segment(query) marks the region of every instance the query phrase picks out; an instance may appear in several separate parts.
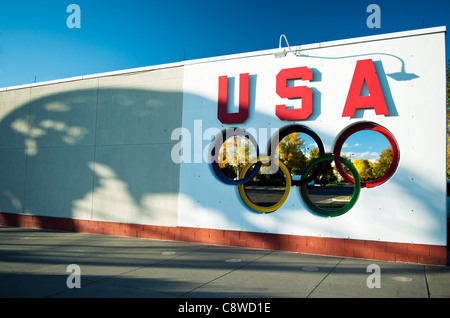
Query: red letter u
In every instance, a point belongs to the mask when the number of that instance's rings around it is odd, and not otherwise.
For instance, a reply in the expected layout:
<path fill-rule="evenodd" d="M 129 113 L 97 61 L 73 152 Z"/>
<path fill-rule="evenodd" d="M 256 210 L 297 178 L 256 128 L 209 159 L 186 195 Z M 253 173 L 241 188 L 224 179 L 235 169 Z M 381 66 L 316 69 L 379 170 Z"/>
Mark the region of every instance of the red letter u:
<path fill-rule="evenodd" d="M 235 124 L 242 123 L 248 118 L 249 96 L 249 73 L 240 74 L 239 92 L 239 109 L 238 113 L 228 113 L 227 108 L 228 80 L 227 76 L 219 76 L 218 103 L 218 119 L 224 124 Z"/>

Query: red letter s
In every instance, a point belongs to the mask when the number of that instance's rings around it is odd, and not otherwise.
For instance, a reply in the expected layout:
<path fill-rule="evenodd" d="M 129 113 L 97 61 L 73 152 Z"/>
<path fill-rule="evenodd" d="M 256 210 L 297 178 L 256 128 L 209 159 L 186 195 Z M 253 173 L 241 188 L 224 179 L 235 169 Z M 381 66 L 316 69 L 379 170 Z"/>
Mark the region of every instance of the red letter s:
<path fill-rule="evenodd" d="M 276 110 L 275 112 L 277 117 L 282 120 L 303 120 L 308 118 L 312 114 L 313 106 L 312 98 L 313 94 L 312 90 L 306 86 L 288 87 L 286 86 L 287 80 L 292 79 L 313 80 L 313 71 L 307 67 L 298 67 L 296 68 L 283 69 L 279 72 L 276 78 L 276 93 L 282 98 L 302 98 L 302 108 L 295 109 L 291 108 L 291 109 L 286 108 L 286 105 L 276 105 Z"/>

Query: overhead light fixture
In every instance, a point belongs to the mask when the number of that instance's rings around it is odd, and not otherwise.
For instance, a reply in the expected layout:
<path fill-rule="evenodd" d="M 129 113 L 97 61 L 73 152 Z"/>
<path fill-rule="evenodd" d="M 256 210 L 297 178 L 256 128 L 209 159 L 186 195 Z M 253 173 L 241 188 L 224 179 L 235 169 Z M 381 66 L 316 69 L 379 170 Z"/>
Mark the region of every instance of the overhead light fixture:
<path fill-rule="evenodd" d="M 284 38 L 288 46 L 289 50 L 289 52 L 293 52 L 292 51 L 290 47 L 289 43 L 285 35 L 283 34 L 282 33 L 279 39 L 279 50 L 274 53 L 274 55 L 276 58 L 285 57 L 287 53 L 286 49 L 283 49 L 281 45 L 282 45 L 282 39 Z"/>
<path fill-rule="evenodd" d="M 286 56 L 286 52 L 283 48 L 282 50 L 279 50 L 274 53 L 275 58 L 279 58 L 284 57 Z"/>

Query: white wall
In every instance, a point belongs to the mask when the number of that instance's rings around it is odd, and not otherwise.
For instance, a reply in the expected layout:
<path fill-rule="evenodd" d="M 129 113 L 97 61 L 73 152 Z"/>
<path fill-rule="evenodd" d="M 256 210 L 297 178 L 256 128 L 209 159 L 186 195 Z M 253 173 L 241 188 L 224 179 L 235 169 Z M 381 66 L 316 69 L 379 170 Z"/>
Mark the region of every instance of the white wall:
<path fill-rule="evenodd" d="M 302 84 L 314 89 L 314 112 L 307 120 L 296 122 L 309 127 L 321 137 L 327 153 L 332 151 L 334 142 L 341 131 L 351 124 L 362 121 L 373 121 L 387 128 L 395 137 L 400 149 L 400 163 L 392 178 L 378 187 L 362 189 L 361 194 L 355 206 L 348 212 L 338 217 L 323 217 L 311 211 L 301 199 L 298 188 L 293 187 L 285 204 L 278 210 L 269 214 L 256 213 L 245 206 L 237 194 L 237 187 L 223 184 L 215 177 L 207 163 L 181 163 L 180 182 L 179 225 L 186 226 L 288 234 L 429 244 L 446 245 L 446 180 L 445 51 L 444 46 L 445 28 L 431 29 L 307 46 L 297 55 L 289 53 L 283 58 L 276 58 L 271 54 L 256 54 L 252 57 L 245 56 L 185 66 L 183 114 L 183 126 L 193 133 L 201 119 L 203 133 L 207 128 L 221 130 L 227 127 L 240 127 L 244 129 L 268 128 L 268 136 L 256 136 L 260 147 L 264 148 L 273 130 L 293 123 L 279 120 L 275 115 L 275 105 L 287 103 L 275 94 L 275 77 L 281 69 L 306 66 L 313 70 L 314 76 L 313 81 Z M 341 117 L 357 60 L 372 59 L 378 74 L 390 115 L 376 115 L 372 109 L 358 111 L 353 118 Z M 250 114 L 245 123 L 234 125 L 223 125 L 217 118 L 218 77 L 225 75 L 236 78 L 236 93 L 240 73 L 250 73 Z M 198 151 L 209 143 L 205 139 Z"/>

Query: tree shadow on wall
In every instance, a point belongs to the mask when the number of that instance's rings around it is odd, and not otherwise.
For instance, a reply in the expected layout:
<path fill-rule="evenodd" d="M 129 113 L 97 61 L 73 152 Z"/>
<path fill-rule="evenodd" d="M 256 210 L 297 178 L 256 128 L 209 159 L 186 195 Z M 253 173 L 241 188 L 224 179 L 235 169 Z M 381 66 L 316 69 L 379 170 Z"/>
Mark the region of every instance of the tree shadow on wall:
<path fill-rule="evenodd" d="M 172 162 L 170 154 L 174 141 L 170 141 L 173 128 L 181 126 L 182 93 L 169 93 L 151 90 L 112 88 L 98 88 L 62 92 L 33 99 L 34 88 L 31 88 L 31 101 L 19 106 L 3 116 L 0 126 L 0 211 L 4 212 L 54 217 L 105 220 L 116 222 L 176 224 L 177 216 L 175 210 L 179 184 L 179 167 Z M 2 97 L 7 96 L 1 102 L 2 109 L 8 109 L 18 96 L 30 94 L 30 88 L 18 91 L 6 91 Z"/>
<path fill-rule="evenodd" d="M 0 109 L 4 109 L 0 123 L 0 212 L 8 213 L 8 225 L 20 225 L 14 215 L 23 214 L 34 216 L 43 224 L 52 224 L 44 218 L 50 217 L 66 219 L 63 228 L 75 231 L 79 230 L 74 219 L 175 227 L 179 225 L 178 208 L 180 189 L 180 165 L 172 161 L 172 149 L 180 140 L 172 140 L 172 131 L 182 126 L 183 93 L 144 89 L 106 88 L 77 89 L 60 92 L 58 85 L 52 88 L 57 92 L 41 96 L 50 90 L 45 86 L 3 92 L 0 96 Z M 255 227 L 240 215 L 231 215 L 212 201 L 197 204 L 212 213 L 210 217 L 219 216 L 217 223 L 223 220 L 225 224 L 238 224 L 242 229 Z M 196 193 L 204 190 L 204 185 L 193 182 L 192 187 L 181 194 L 197 203 Z M 209 191 L 215 191 L 214 185 L 220 185 L 220 181 L 215 179 L 208 166 L 208 180 L 215 182 Z M 270 119 L 268 115 L 256 113 L 253 103 L 251 112 L 266 122 Z M 210 143 L 206 140 L 202 140 L 204 146 Z M 209 100 L 207 108 L 214 102 Z M 19 105 L 18 100 L 26 101 Z M 230 187 L 231 194 L 235 190 Z"/>

